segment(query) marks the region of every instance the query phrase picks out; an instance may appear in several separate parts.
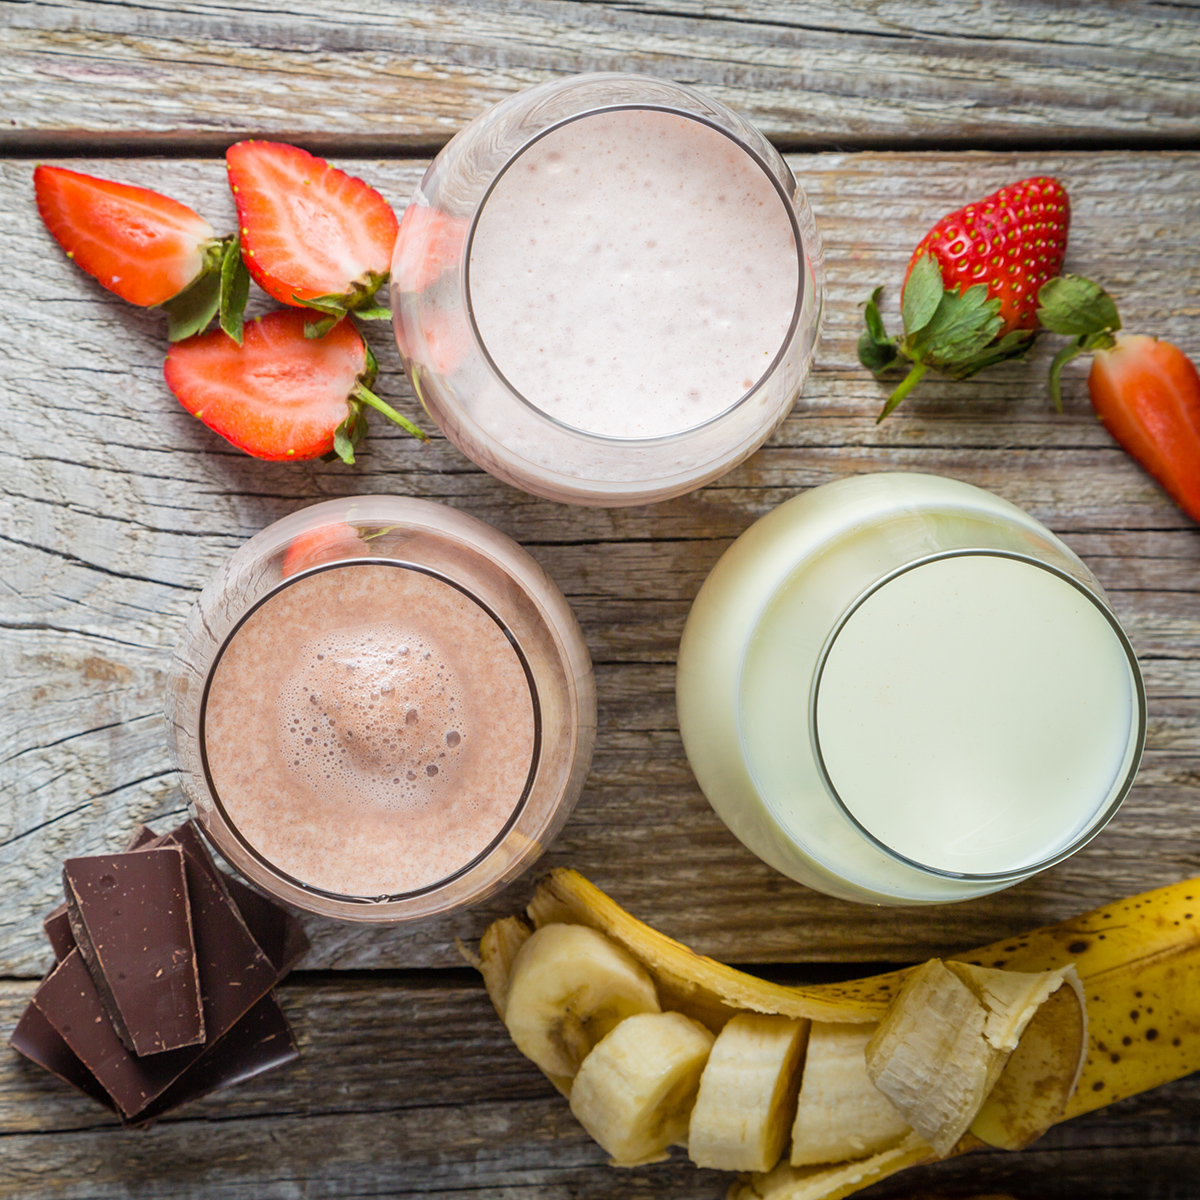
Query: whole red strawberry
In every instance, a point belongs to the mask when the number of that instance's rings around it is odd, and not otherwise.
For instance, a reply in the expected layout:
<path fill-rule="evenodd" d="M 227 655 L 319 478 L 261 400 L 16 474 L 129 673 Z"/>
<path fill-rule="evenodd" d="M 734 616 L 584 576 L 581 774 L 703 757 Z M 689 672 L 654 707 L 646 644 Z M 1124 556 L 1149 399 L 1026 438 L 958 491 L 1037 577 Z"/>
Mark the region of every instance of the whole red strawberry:
<path fill-rule="evenodd" d="M 1033 330 L 1037 328 L 1038 291 L 1050 279 L 1060 273 L 1067 246 L 1070 208 L 1066 191 L 1056 179 L 1040 175 L 1002 188 L 977 203 L 969 204 L 939 220 L 916 247 L 906 273 L 905 284 L 919 258 L 931 253 L 940 267 L 944 286 L 968 288 L 979 283 L 986 284 L 988 298 L 1000 299 L 1001 336 L 1015 329 Z"/>
<path fill-rule="evenodd" d="M 332 453 L 353 464 L 354 448 L 365 431 L 364 405 L 373 407 L 422 440 L 428 440 L 420 430 L 370 391 L 377 369 L 373 355 L 350 320 L 340 321 L 320 340 L 306 337 L 304 311 L 276 311 L 245 325 L 243 345 L 239 345 L 219 330 L 173 344 L 164 367 L 165 380 L 184 408 L 231 443 L 255 457 L 275 461 L 314 459 Z"/>
<path fill-rule="evenodd" d="M 989 366 L 1027 353 L 1038 325 L 1037 298 L 1041 286 L 1061 272 L 1069 226 L 1069 199 L 1059 181 L 1042 175 L 1011 185 L 941 218 L 919 243 L 910 260 L 901 296 L 904 337 L 888 337 L 879 308 L 880 288 L 866 304 L 866 329 L 859 339 L 859 360 L 877 374 L 908 361 L 912 364 L 908 374 L 888 399 L 879 419 L 891 412 L 929 369 L 962 380 Z"/>
<path fill-rule="evenodd" d="M 399 224 L 389 204 L 375 189 L 294 145 L 252 140 L 229 146 L 226 155 L 229 179 L 237 208 L 243 258 L 256 283 L 276 299 L 287 305 L 312 307 L 332 318 L 323 324 L 324 329 L 351 310 L 362 316 L 382 315 L 372 307 L 372 298 L 388 277 Z"/>

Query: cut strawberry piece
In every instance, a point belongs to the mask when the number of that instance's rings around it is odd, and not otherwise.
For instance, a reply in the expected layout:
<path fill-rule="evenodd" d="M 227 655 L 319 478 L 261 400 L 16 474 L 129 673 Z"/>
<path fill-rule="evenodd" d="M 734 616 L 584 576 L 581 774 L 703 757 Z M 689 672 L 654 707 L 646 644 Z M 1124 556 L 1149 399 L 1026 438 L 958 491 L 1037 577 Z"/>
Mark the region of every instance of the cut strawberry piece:
<path fill-rule="evenodd" d="M 305 312 L 276 311 L 246 325 L 241 347 L 220 331 L 190 338 L 171 347 L 164 369 L 166 382 L 183 406 L 210 428 L 252 456 L 273 461 L 309 460 L 334 452 L 352 464 L 354 447 L 365 431 L 364 405 L 372 406 L 424 441 L 425 434 L 368 390 L 376 375 L 375 359 L 350 320 L 341 321 L 320 340 L 305 337 Z"/>
<path fill-rule="evenodd" d="M 1148 336 L 1136 335 L 1117 338 L 1114 348 L 1096 350 L 1087 384 L 1095 411 L 1122 447 L 1159 481 L 1178 506 L 1194 520 L 1200 521 L 1200 375 L 1191 360 L 1175 345 Z"/>
<path fill-rule="evenodd" d="M 334 316 L 369 307 L 373 296 L 388 277 L 398 226 L 394 212 L 380 194 L 368 185 L 297 147 L 281 143 L 246 141 L 230 146 L 226 153 L 229 178 L 237 208 L 243 255 L 252 277 L 268 293 L 286 305 L 313 307 Z"/>
<path fill-rule="evenodd" d="M 33 174 L 38 209 L 47 228 L 72 259 L 103 286 L 129 302 L 143 307 L 162 306 L 168 315 L 168 336 L 173 341 L 202 331 L 219 310 L 223 329 L 239 340 L 249 280 L 239 259 L 237 237 L 217 240 L 210 224 L 185 205 L 151 190 L 102 179 L 57 167 L 38 166 Z"/>
<path fill-rule="evenodd" d="M 1099 284 L 1070 274 L 1048 282 L 1039 292 L 1038 318 L 1047 329 L 1073 339 L 1057 353 L 1050 370 L 1050 391 L 1057 409 L 1062 412 L 1060 382 L 1063 365 L 1082 353 L 1095 354 L 1087 382 L 1094 410 L 1123 448 L 1159 481 L 1178 506 L 1194 520 L 1200 521 L 1200 375 L 1191 360 L 1173 344 L 1146 336 L 1118 336 L 1122 323 L 1114 300 Z"/>
<path fill-rule="evenodd" d="M 41 165 L 33 173 L 38 210 L 46 227 L 75 263 L 107 289 L 129 302 L 142 307 L 161 305 L 187 288 L 204 271 L 210 247 L 218 245 L 212 226 L 190 208 L 153 190 L 96 178 L 63 168 Z"/>
<path fill-rule="evenodd" d="M 360 536 L 359 530 L 345 522 L 320 526 L 296 537 L 289 545 L 281 568 L 282 577 L 286 579 L 300 572 L 322 564 L 362 555 L 366 552 L 366 545 Z"/>
<path fill-rule="evenodd" d="M 433 207 L 410 204 L 401 217 L 393 262 L 393 276 L 399 291 L 419 293 L 425 290 L 446 270 L 461 259 L 469 222 L 462 218 L 453 217 Z"/>

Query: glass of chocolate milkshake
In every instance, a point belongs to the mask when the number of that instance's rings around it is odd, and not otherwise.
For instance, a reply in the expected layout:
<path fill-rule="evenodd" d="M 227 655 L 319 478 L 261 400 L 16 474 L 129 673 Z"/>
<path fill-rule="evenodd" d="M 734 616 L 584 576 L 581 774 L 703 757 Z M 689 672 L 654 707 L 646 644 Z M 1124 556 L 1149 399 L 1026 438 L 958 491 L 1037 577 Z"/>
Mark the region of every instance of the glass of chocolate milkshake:
<path fill-rule="evenodd" d="M 173 755 L 196 819 L 223 856 L 263 890 L 308 911 L 353 921 L 398 922 L 438 915 L 475 904 L 531 865 L 562 826 L 578 798 L 590 761 L 595 736 L 595 691 L 590 659 L 576 620 L 560 591 L 524 549 L 488 525 L 437 503 L 377 495 L 330 501 L 298 512 L 270 526 L 240 548 L 198 598 L 171 667 L 167 709 Z"/>

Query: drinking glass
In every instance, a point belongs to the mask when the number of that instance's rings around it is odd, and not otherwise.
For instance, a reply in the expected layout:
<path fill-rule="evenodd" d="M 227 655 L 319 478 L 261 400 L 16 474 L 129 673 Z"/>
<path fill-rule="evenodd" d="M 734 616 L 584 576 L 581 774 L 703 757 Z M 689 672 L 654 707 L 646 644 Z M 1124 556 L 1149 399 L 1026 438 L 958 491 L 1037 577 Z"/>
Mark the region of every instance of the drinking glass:
<path fill-rule="evenodd" d="M 719 561 L 697 596 L 682 636 L 677 679 L 678 714 L 686 752 L 702 790 L 732 832 L 766 863 L 801 883 L 842 898 L 888 905 L 957 900 L 1000 890 L 1060 861 L 1088 842 L 1113 816 L 1132 784 L 1144 746 L 1147 704 L 1136 657 L 1096 578 L 1064 543 L 1022 510 L 983 490 L 950 479 L 916 474 L 879 474 L 843 479 L 793 498 L 752 525 Z"/>
<path fill-rule="evenodd" d="M 196 820 L 219 852 L 246 877 L 272 895 L 308 911 L 354 922 L 401 922 L 451 912 L 477 903 L 530 866 L 564 824 L 578 797 L 590 762 L 595 736 L 595 686 L 589 655 L 576 620 L 560 591 L 527 552 L 491 526 L 443 505 L 403 497 L 363 496 L 319 503 L 275 522 L 240 547 L 201 594 L 190 615 L 169 675 L 167 715 L 173 758 Z M 381 590 L 390 605 L 392 585 L 413 585 L 416 596 L 432 596 L 445 612 L 461 614 L 502 650 L 511 646 L 518 664 L 510 673 L 528 687 L 533 746 L 527 775 L 503 782 L 517 799 L 502 827 L 480 852 L 462 851 L 453 829 L 437 853 L 448 855 L 445 873 L 403 893 L 353 894 L 319 884 L 279 865 L 238 823 L 214 781 L 214 765 L 222 751 L 205 736 L 218 669 L 240 645 L 250 655 L 249 629 L 265 629 L 272 640 L 258 653 L 265 679 L 278 657 L 290 664 L 291 643 L 334 621 L 323 613 L 294 608 L 320 575 L 335 586 Z M 265 771 L 289 769 L 279 720 L 281 690 L 256 682 L 251 671 L 243 726 L 234 734 L 238 754 Z M 328 845 L 307 846 L 304 852 L 339 866 L 337 814 L 321 816 L 333 832 Z M 267 827 L 287 837 L 289 813 L 260 814 Z M 437 656 L 456 638 L 456 626 L 436 630 Z M 448 735 L 451 747 L 468 737 L 466 730 Z M 303 614 L 303 622 L 284 620 L 288 612 Z M 467 663 L 468 670 L 487 670 L 487 664 Z M 375 694 L 359 706 L 377 703 Z"/>
<path fill-rule="evenodd" d="M 683 494 L 723 474 L 758 448 L 791 410 L 810 368 L 822 317 L 824 276 L 821 242 L 809 204 L 783 158 L 755 128 L 727 107 L 683 85 L 634 74 L 598 73 L 551 82 L 514 95 L 478 117 L 454 137 L 431 164 L 402 220 L 393 263 L 391 289 L 395 334 L 417 396 L 449 440 L 476 463 L 517 488 L 562 502 L 609 506 L 640 504 Z M 578 428 L 543 411 L 506 378 L 480 331 L 471 273 L 480 220 L 495 206 L 495 188 L 541 141 L 585 118 L 628 112 L 675 114 L 752 163 L 755 180 L 765 177 L 790 226 L 796 262 L 795 304 L 786 332 L 757 378 L 740 379 L 728 406 L 698 424 L 629 437 L 627 428 Z M 692 321 L 696 323 L 703 296 L 683 297 Z M 612 352 L 628 367 L 629 348 L 615 345 Z M 529 295 L 536 294 L 542 280 L 532 279 Z M 632 365 L 649 373 L 653 361 Z"/>

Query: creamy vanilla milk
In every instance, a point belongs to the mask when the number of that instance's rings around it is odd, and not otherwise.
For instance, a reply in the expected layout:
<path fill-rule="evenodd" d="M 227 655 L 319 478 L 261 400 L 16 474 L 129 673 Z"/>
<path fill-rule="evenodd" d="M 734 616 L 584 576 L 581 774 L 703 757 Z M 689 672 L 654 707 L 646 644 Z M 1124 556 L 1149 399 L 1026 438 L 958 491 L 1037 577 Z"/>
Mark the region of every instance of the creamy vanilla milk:
<path fill-rule="evenodd" d="M 844 479 L 795 497 L 754 524 L 717 563 L 692 607 L 680 647 L 677 694 L 681 731 L 690 764 L 713 807 L 748 848 L 792 878 L 840 897 L 886 903 L 937 902 L 983 894 L 1022 879 L 1099 829 L 1127 789 L 1141 754 L 1145 701 L 1135 660 L 1087 567 L 1047 529 L 1000 497 L 956 481 L 923 475 L 885 474 Z"/>
<path fill-rule="evenodd" d="M 818 681 L 815 709 L 816 737 L 828 776 L 849 812 L 880 842 L 910 860 L 938 870 L 975 874 L 1009 871 L 1042 861 L 1073 841 L 1094 817 L 1123 771 L 1134 699 L 1127 656 L 1109 618 L 1089 596 L 1060 576 L 1022 559 L 969 554 L 928 562 L 889 581 L 856 609 L 835 637 Z"/>
<path fill-rule="evenodd" d="M 736 141 L 700 121 L 677 113 L 635 108 L 600 112 L 569 121 L 529 145 L 499 177 L 479 212 L 469 255 L 468 297 L 481 340 L 500 373 L 529 403 L 567 426 L 608 437 L 651 438 L 693 428 L 734 406 L 768 370 L 784 343 L 798 303 L 801 263 L 792 220 L 771 176 Z"/>

